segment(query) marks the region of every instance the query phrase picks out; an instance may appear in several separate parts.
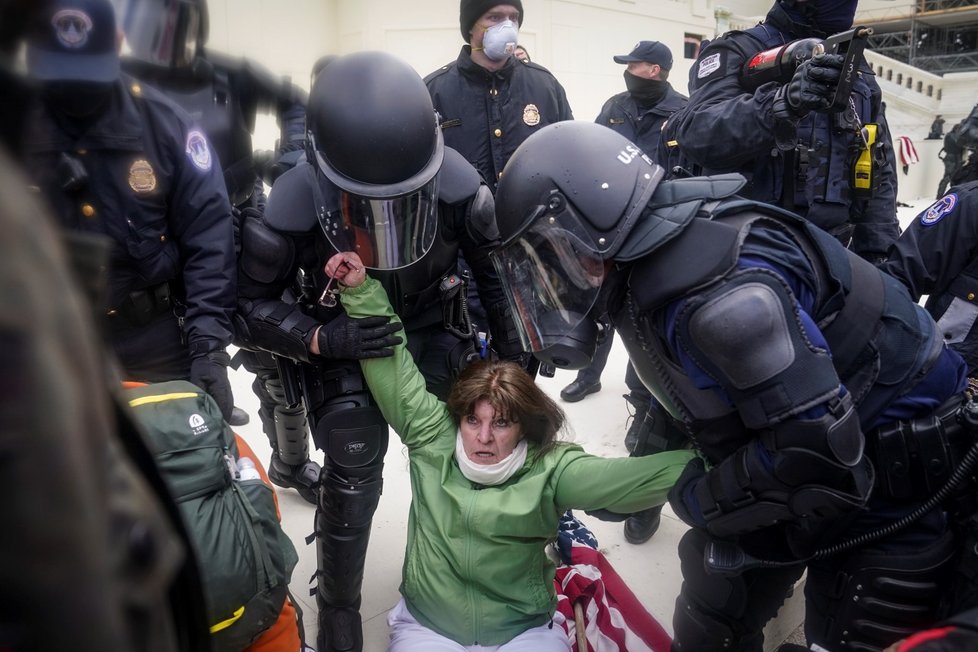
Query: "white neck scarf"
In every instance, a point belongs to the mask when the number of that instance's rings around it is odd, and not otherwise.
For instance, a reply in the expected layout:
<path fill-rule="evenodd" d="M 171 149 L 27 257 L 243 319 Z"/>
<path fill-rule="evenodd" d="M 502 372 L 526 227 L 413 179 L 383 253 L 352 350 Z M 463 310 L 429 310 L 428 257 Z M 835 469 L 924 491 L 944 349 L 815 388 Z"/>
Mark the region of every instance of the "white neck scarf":
<path fill-rule="evenodd" d="M 486 465 L 476 463 L 470 460 L 465 452 L 460 429 L 457 434 L 455 456 L 456 460 L 463 475 L 469 480 L 480 485 L 491 486 L 502 484 L 512 477 L 524 465 L 527 455 L 527 444 L 525 439 L 521 439 L 510 455 L 497 463 Z"/>

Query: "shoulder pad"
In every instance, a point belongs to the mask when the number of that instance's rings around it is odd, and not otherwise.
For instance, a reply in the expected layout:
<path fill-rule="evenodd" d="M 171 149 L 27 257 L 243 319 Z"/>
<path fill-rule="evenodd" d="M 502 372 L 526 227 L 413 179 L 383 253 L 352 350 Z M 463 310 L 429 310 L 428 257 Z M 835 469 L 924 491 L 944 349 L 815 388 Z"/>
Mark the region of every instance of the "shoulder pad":
<path fill-rule="evenodd" d="M 625 262 L 633 261 L 642 257 L 676 236 L 689 224 L 704 203 L 732 196 L 745 185 L 746 181 L 742 175 L 735 173 L 714 176 L 666 180 L 658 185 L 647 205 L 645 215 L 636 224 L 615 256 L 615 260 Z"/>
<path fill-rule="evenodd" d="M 457 204 L 468 200 L 476 193 L 482 183 L 482 179 L 479 173 L 462 155 L 452 148 L 446 147 L 444 159 L 439 174 L 439 199 L 448 204 Z"/>
<path fill-rule="evenodd" d="M 470 205 L 467 220 L 467 228 L 471 237 L 479 244 L 496 244 L 500 238 L 495 216 L 494 198 L 487 185 L 480 185 Z"/>
<path fill-rule="evenodd" d="M 314 181 L 312 166 L 307 163 L 302 163 L 280 175 L 275 182 L 269 194 L 264 215 L 265 221 L 271 228 L 283 232 L 301 233 L 309 231 L 317 225 L 315 196 L 311 185 Z"/>

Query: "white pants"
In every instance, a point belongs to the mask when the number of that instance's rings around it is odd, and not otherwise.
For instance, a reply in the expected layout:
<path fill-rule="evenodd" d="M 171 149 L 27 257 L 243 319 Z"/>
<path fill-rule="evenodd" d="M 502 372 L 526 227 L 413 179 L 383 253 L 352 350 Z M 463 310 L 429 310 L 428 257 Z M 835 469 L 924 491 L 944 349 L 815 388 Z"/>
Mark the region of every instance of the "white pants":
<path fill-rule="evenodd" d="M 525 631 L 503 645 L 491 646 L 474 645 L 470 646 L 462 645 L 422 625 L 411 615 L 402 598 L 388 614 L 388 623 L 390 630 L 390 639 L 389 652 L 570 652 L 571 646 L 564 629 L 559 626 L 550 624 L 542 625 Z"/>

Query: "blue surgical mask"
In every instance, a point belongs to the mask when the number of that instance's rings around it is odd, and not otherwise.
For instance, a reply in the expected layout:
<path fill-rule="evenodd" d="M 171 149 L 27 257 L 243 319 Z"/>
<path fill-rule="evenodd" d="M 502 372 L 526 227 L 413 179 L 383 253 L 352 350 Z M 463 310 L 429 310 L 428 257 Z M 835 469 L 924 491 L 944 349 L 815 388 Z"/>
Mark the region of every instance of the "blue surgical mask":
<path fill-rule="evenodd" d="M 501 61 L 512 54 L 518 42 L 518 28 L 511 20 L 506 20 L 487 29 L 483 39 L 483 49 L 486 56 L 493 61 Z"/>

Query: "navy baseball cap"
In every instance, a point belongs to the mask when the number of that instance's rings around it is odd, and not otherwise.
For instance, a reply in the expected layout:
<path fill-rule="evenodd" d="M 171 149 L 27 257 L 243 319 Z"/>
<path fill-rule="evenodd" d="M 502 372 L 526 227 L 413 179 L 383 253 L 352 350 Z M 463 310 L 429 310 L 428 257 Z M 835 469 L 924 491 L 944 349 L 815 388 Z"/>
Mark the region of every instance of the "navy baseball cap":
<path fill-rule="evenodd" d="M 617 55 L 613 57 L 615 62 L 621 64 L 625 64 L 633 62 L 645 62 L 658 65 L 665 70 L 671 70 L 673 59 L 672 53 L 668 47 L 660 42 L 656 41 L 640 41 L 628 55 Z"/>
<path fill-rule="evenodd" d="M 27 41 L 27 65 L 30 76 L 43 81 L 74 81 L 111 82 L 118 78 L 120 69 L 117 47 L 117 30 L 114 10 L 110 0 L 54 0 L 38 20 Z"/>

